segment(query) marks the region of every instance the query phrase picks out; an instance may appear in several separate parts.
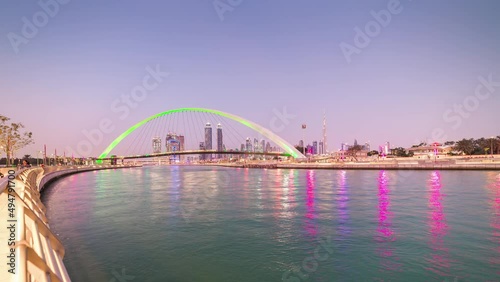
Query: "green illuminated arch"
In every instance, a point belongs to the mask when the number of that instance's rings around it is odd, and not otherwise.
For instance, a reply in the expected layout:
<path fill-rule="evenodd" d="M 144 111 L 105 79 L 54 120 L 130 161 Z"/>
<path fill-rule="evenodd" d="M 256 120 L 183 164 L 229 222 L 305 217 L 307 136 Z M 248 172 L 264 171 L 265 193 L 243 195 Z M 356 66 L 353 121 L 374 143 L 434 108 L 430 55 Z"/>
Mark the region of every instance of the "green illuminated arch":
<path fill-rule="evenodd" d="M 286 141 L 277 135 L 273 133 L 269 130 L 259 125 L 235 115 L 215 110 L 200 108 L 180 108 L 159 113 L 155 115 L 149 117 L 141 121 L 128 129 L 114 140 L 101 154 L 97 159 L 106 158 L 113 148 L 117 146 L 122 140 L 134 131 L 143 125 L 152 120 L 156 118 L 175 113 L 184 112 L 202 112 L 215 114 L 224 117 L 234 120 L 258 132 L 263 136 L 271 140 L 283 149 L 286 153 L 290 154 L 293 158 L 305 158 L 303 154 L 296 149 L 296 148 Z"/>

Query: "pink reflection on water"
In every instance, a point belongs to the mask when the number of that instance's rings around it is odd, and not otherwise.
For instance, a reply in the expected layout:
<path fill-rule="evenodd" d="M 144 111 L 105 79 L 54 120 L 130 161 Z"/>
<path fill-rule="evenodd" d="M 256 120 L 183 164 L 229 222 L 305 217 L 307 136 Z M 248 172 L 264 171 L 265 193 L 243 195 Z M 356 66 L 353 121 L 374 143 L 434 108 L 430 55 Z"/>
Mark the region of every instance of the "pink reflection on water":
<path fill-rule="evenodd" d="M 314 170 L 307 170 L 307 186 L 306 207 L 307 211 L 305 216 L 306 218 L 306 225 L 305 225 L 307 233 L 312 236 L 317 236 L 317 229 L 315 221 L 316 216 L 315 205 L 315 174 Z"/>
<path fill-rule="evenodd" d="M 441 275 L 447 275 L 446 271 L 450 266 L 450 261 L 448 251 L 444 244 L 444 239 L 448 232 L 449 227 L 448 227 L 445 214 L 442 205 L 442 201 L 445 195 L 441 193 L 441 176 L 438 170 L 431 173 L 429 184 L 430 182 L 428 198 L 429 196 L 429 205 L 430 211 L 428 217 L 428 223 L 430 238 L 430 247 L 432 250 L 429 260 L 431 265 L 430 270 Z"/>
<path fill-rule="evenodd" d="M 392 227 L 392 220 L 393 214 L 390 209 L 391 204 L 390 197 L 390 190 L 388 185 L 389 181 L 388 173 L 383 170 L 379 172 L 378 183 L 378 223 L 376 240 L 378 244 L 377 252 L 381 258 L 381 264 L 385 270 L 392 271 L 399 271 L 401 267 L 401 264 L 397 262 L 398 258 L 394 253 L 394 248 L 391 244 L 396 240 L 394 231 Z"/>
<path fill-rule="evenodd" d="M 391 228 L 392 224 L 391 220 L 392 218 L 392 214 L 389 209 L 390 207 L 390 198 L 389 193 L 387 171 L 380 171 L 378 181 L 379 185 L 378 188 L 378 198 L 379 202 L 378 209 L 378 226 L 377 230 L 380 236 L 385 240 L 392 241 L 393 239 L 393 231 Z"/>

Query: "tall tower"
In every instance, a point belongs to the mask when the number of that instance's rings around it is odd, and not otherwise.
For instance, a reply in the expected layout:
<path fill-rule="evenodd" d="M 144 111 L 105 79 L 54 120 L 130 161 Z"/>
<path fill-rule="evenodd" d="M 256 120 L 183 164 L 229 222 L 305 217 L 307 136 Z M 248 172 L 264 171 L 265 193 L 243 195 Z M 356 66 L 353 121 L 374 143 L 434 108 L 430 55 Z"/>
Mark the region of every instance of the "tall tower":
<path fill-rule="evenodd" d="M 179 140 L 179 136 L 175 133 L 168 133 L 165 141 L 166 145 L 166 152 L 176 152 L 180 151 L 181 144 Z M 170 161 L 180 161 L 179 155 L 175 155 L 175 154 L 170 157 Z"/>
<path fill-rule="evenodd" d="M 326 111 L 324 112 L 323 125 L 323 150 L 326 155 L 328 151 L 327 148 L 327 139 L 326 122 Z"/>
<path fill-rule="evenodd" d="M 204 143 L 206 151 L 207 150 L 212 150 L 212 127 L 210 123 L 211 122 L 207 122 L 205 126 L 205 143 Z M 213 159 L 211 157 L 211 155 L 208 155 L 207 159 L 209 160 Z"/>
<path fill-rule="evenodd" d="M 199 149 L 200 151 L 205 150 L 205 147 L 204 142 L 200 142 L 199 145 Z M 205 160 L 205 156 L 204 154 L 200 154 L 199 157 L 200 161 L 201 161 Z"/>
<path fill-rule="evenodd" d="M 179 137 L 180 147 L 179 146 L 179 151 L 184 151 L 185 149 L 185 137 L 182 135 L 177 136 Z"/>
<path fill-rule="evenodd" d="M 248 137 L 246 140 L 246 144 L 245 142 L 246 148 L 246 152 L 252 152 L 252 143 L 250 138 Z"/>
<path fill-rule="evenodd" d="M 152 139 L 153 153 L 157 154 L 155 153 L 161 153 L 161 138 L 159 137 L 155 137 Z"/>
<path fill-rule="evenodd" d="M 219 123 L 217 126 L 217 151 L 223 151 L 223 138 L 222 125 Z M 218 157 L 219 159 L 222 158 L 222 154 L 218 154 Z"/>

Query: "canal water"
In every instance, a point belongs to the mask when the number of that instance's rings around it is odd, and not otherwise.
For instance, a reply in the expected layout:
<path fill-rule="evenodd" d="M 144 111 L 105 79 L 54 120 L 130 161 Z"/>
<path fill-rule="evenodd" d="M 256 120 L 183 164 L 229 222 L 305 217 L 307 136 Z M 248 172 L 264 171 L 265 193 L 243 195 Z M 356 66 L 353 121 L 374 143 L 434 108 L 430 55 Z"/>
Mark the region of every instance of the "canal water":
<path fill-rule="evenodd" d="M 71 175 L 55 182 L 43 194 L 43 202 L 47 206 L 51 229 L 60 237 L 66 249 L 65 264 L 73 281 L 243 281 L 500 281 L 500 176 L 498 172 L 478 171 L 421 171 L 241 169 L 186 166 L 148 167 L 97 171 Z"/>

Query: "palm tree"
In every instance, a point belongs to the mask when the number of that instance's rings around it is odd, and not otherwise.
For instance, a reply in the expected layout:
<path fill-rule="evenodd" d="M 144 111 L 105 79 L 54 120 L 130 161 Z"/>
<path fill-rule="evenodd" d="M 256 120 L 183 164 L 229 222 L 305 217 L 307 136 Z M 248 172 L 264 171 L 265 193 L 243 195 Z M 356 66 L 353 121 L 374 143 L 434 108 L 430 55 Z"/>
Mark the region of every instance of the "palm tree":
<path fill-rule="evenodd" d="M 474 139 L 465 139 L 465 138 L 455 143 L 454 150 L 463 152 L 464 154 L 469 155 L 473 152 L 475 148 L 474 143 Z"/>

